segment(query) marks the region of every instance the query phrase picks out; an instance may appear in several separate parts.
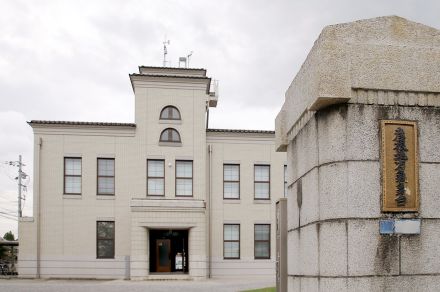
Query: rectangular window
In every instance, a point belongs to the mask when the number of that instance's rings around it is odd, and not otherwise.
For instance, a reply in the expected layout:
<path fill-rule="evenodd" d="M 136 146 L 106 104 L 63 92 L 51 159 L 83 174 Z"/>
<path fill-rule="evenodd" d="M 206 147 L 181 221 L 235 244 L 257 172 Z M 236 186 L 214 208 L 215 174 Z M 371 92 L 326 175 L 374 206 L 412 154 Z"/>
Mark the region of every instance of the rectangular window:
<path fill-rule="evenodd" d="M 224 199 L 240 199 L 240 165 L 236 164 L 224 164 L 223 168 L 224 176 L 223 180 L 224 194 Z"/>
<path fill-rule="evenodd" d="M 284 197 L 287 197 L 287 165 L 284 165 Z"/>
<path fill-rule="evenodd" d="M 71 158 L 65 157 L 64 160 L 64 194 L 81 194 L 81 187 L 82 181 L 81 172 L 82 172 L 81 168 L 82 168 L 81 162 L 82 162 L 81 158 Z"/>
<path fill-rule="evenodd" d="M 164 172 L 165 172 L 165 160 L 147 160 L 147 195 L 152 196 L 164 196 L 165 194 L 164 190 L 165 176 Z"/>
<path fill-rule="evenodd" d="M 176 169 L 175 167 L 176 175 L 176 196 L 193 196 L 193 161 L 190 161 L 176 160 Z"/>
<path fill-rule="evenodd" d="M 254 227 L 254 253 L 255 259 L 270 259 L 270 224 L 255 224 Z"/>
<path fill-rule="evenodd" d="M 111 158 L 97 158 L 97 195 L 115 195 L 115 159 Z"/>
<path fill-rule="evenodd" d="M 240 257 L 240 225 L 238 224 L 224 224 L 224 259 L 239 259 Z"/>
<path fill-rule="evenodd" d="M 270 165 L 254 165 L 254 199 L 270 199 Z"/>
<path fill-rule="evenodd" d="M 97 221 L 97 258 L 114 258 L 115 252 L 115 221 Z"/>

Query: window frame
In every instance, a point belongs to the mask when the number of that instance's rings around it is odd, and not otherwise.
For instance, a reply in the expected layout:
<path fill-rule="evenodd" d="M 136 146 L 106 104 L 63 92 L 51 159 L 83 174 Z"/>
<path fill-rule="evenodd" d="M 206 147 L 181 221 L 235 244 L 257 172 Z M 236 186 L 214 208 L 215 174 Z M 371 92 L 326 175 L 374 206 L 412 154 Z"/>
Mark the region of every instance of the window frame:
<path fill-rule="evenodd" d="M 224 223 L 223 226 L 223 259 L 228 260 L 236 260 L 241 258 L 241 226 L 240 224 L 230 223 Z M 238 257 L 226 257 L 225 254 L 225 242 L 238 242 Z M 238 240 L 225 240 L 225 226 L 238 226 Z"/>
<path fill-rule="evenodd" d="M 159 120 L 170 120 L 174 121 L 178 120 L 182 120 L 180 111 L 176 106 L 170 105 L 166 105 L 168 106 L 163 107 L 160 113 Z M 163 112 L 167 109 L 174 109 L 176 110 L 178 114 L 178 118 L 163 118 L 162 116 Z"/>
<path fill-rule="evenodd" d="M 96 190 L 96 194 L 99 196 L 115 196 L 115 189 L 116 187 L 115 182 L 116 166 L 115 162 L 115 158 L 109 158 L 97 157 L 97 171 Z M 99 160 L 113 160 L 113 176 L 107 176 L 99 175 Z M 100 177 L 109 178 L 113 178 L 113 193 L 100 193 L 99 190 L 99 179 Z"/>
<path fill-rule="evenodd" d="M 175 197 L 193 197 L 194 195 L 194 164 L 193 160 L 188 160 L 178 159 L 180 160 L 175 160 Z M 178 162 L 191 162 L 191 168 L 192 172 L 191 173 L 191 191 L 192 189 L 191 195 L 178 195 L 177 192 L 177 183 L 178 179 L 190 179 L 186 177 L 178 177 L 177 174 L 177 166 Z"/>
<path fill-rule="evenodd" d="M 147 179 L 146 192 L 147 196 L 156 197 L 164 197 L 165 195 L 165 159 L 147 159 Z M 163 163 L 163 177 L 150 177 L 148 173 L 148 169 L 149 165 L 148 166 L 149 161 L 162 161 Z M 162 179 L 163 181 L 163 194 L 159 195 L 153 194 L 149 194 L 148 191 L 148 183 L 150 178 L 153 179 Z"/>
<path fill-rule="evenodd" d="M 100 221 L 96 221 L 96 258 L 99 259 L 114 259 L 115 257 L 115 232 L 116 226 L 115 221 L 103 220 L 98 220 Z M 99 256 L 99 243 L 98 245 L 99 240 L 112 240 L 113 242 L 112 246 L 113 248 L 112 252 L 112 256 L 107 257 Z M 99 223 L 101 223 L 102 222 L 109 223 L 113 223 L 113 229 L 112 238 L 99 238 L 98 233 Z"/>
<path fill-rule="evenodd" d="M 254 181 L 254 200 L 270 200 L 271 198 L 271 165 L 269 164 L 254 164 L 254 175 L 253 173 Z M 269 169 L 269 174 L 268 181 L 256 181 L 256 177 L 255 176 L 256 172 L 256 168 L 261 166 L 270 168 Z M 255 187 L 257 183 L 267 183 L 269 187 L 268 188 L 268 198 L 256 198 L 256 187 Z"/>
<path fill-rule="evenodd" d="M 161 143 L 166 143 L 181 144 L 182 142 L 181 136 L 179 132 L 177 129 L 170 127 L 168 127 L 161 131 L 159 139 L 160 144 Z M 163 141 L 162 136 L 166 131 L 174 131 L 177 133 L 178 137 L 178 141 L 168 140 L 164 140 Z M 170 138 L 170 134 L 168 132 L 168 138 Z M 172 133 L 171 136 L 172 138 Z"/>
<path fill-rule="evenodd" d="M 224 163 L 223 166 L 223 199 L 226 200 L 240 200 L 241 192 L 240 193 L 241 183 L 240 164 Z M 238 197 L 236 198 L 226 198 L 225 195 L 225 183 L 238 183 Z M 237 181 L 231 180 L 225 180 L 225 176 L 224 169 L 225 171 L 225 166 L 238 166 L 238 179 Z"/>
<path fill-rule="evenodd" d="M 64 169 L 63 174 L 63 194 L 68 195 L 82 195 L 82 157 L 72 157 L 68 156 L 70 157 L 64 157 L 63 160 Z M 79 159 L 81 163 L 81 174 L 79 175 L 67 175 L 66 172 L 66 160 L 68 159 Z M 80 193 L 70 193 L 66 192 L 66 177 L 80 177 L 81 181 Z"/>
<path fill-rule="evenodd" d="M 254 224 L 254 259 L 271 259 L 271 224 Z M 269 226 L 269 235 L 268 240 L 256 240 L 256 226 Z M 267 242 L 269 251 L 268 253 L 268 257 L 264 257 L 258 256 L 257 258 L 256 251 L 256 243 L 258 242 L 263 242 L 263 243 Z"/>

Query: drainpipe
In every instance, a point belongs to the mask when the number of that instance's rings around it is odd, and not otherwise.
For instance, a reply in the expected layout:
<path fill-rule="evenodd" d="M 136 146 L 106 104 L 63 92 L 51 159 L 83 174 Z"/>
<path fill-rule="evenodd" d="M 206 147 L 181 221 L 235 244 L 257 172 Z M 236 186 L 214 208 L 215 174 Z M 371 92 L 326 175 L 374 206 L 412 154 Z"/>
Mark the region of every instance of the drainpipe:
<path fill-rule="evenodd" d="M 207 114 L 206 121 L 206 129 L 210 128 L 209 127 L 209 107 L 207 104 L 206 109 Z"/>
<path fill-rule="evenodd" d="M 42 144 L 43 142 L 41 137 L 40 136 L 38 143 L 38 148 L 37 169 L 38 178 L 37 197 L 37 215 L 36 213 L 37 219 L 37 266 L 36 277 L 39 278 L 41 277 L 40 270 L 40 252 L 41 246 L 40 241 L 41 243 L 40 232 L 40 225 L 41 227 L 40 218 L 41 211 L 40 205 L 41 199 L 40 201 L 41 179 L 41 152 Z"/>
<path fill-rule="evenodd" d="M 208 153 L 209 157 L 208 162 L 208 177 L 209 175 L 208 182 L 208 213 L 208 278 L 211 278 L 212 253 L 211 240 L 212 231 L 211 214 L 212 206 L 211 208 L 212 194 L 212 146 L 210 143 L 208 146 Z"/>

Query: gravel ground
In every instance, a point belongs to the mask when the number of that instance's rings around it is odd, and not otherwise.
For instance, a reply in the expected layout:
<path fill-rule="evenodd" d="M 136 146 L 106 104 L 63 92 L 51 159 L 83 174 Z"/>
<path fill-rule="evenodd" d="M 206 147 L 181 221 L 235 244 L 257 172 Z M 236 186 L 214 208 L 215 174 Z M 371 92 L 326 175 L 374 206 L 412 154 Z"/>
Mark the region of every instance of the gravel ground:
<path fill-rule="evenodd" d="M 274 280 L 265 278 L 244 278 L 240 279 L 215 279 L 191 281 L 180 281 L 176 280 L 164 281 L 135 281 L 113 280 L 45 280 L 11 279 L 0 279 L 0 291 L 3 292 L 59 292 L 71 292 L 75 291 L 86 292 L 110 292 L 123 291 L 128 292 L 147 291 L 182 292 L 186 291 L 203 292 L 211 291 L 215 292 L 226 291 L 241 291 L 243 290 L 275 286 Z"/>

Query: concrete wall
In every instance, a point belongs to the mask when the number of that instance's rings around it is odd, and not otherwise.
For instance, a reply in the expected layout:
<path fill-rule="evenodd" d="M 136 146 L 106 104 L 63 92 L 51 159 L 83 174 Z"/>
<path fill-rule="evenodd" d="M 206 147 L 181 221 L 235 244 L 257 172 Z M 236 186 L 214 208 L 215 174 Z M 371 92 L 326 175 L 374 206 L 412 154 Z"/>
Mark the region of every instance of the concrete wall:
<path fill-rule="evenodd" d="M 41 129 L 36 135 L 37 139 L 42 139 L 42 146 L 40 156 L 40 161 L 35 161 L 40 170 L 40 248 L 41 264 L 40 273 L 42 277 L 59 277 L 122 278 L 125 274 L 125 256 L 130 254 L 130 213 L 126 211 L 133 189 L 129 183 L 133 181 L 130 173 L 123 170 L 133 167 L 128 139 L 134 135 L 134 131 L 100 130 L 99 136 L 91 130 L 63 129 L 61 133 Z M 115 220 L 115 259 L 96 259 L 96 222 L 102 220 Z M 110 157 L 115 158 L 115 196 L 96 196 L 96 189 L 97 157 Z M 64 170 L 63 159 L 66 156 L 82 157 L 82 195 L 63 195 L 63 174 Z M 34 257 L 37 252 L 36 238 L 28 242 L 23 240 L 19 243 L 22 248 L 19 253 L 19 274 L 24 274 L 22 260 L 30 256 Z M 20 222 L 20 235 L 29 232 L 35 235 L 38 217 L 30 230 L 25 227 L 30 222 Z"/>
<path fill-rule="evenodd" d="M 275 276 L 275 227 L 275 204 L 278 199 L 284 196 L 284 166 L 286 162 L 285 153 L 275 153 L 274 136 L 266 134 L 227 134 L 209 133 L 207 143 L 212 145 L 212 263 L 212 276 L 217 277 L 240 277 L 244 275 L 263 276 Z M 240 200 L 223 199 L 223 164 L 240 164 Z M 223 224 L 240 224 L 240 259 L 223 259 Z M 271 254 L 270 259 L 254 259 L 254 224 L 271 224 Z M 270 164 L 270 200 L 254 200 L 254 168 L 254 164 Z"/>
<path fill-rule="evenodd" d="M 32 278 L 36 277 L 37 273 L 37 269 L 36 264 L 37 260 L 36 247 L 36 230 L 35 225 L 34 218 L 30 217 L 22 217 L 19 223 L 20 227 L 19 230 L 19 234 L 20 242 L 24 242 L 27 244 L 20 244 L 20 248 L 19 251 L 20 255 L 20 259 L 18 263 L 18 270 L 21 278 Z"/>
<path fill-rule="evenodd" d="M 288 205 L 289 223 L 288 229 L 289 277 L 290 291 L 401 291 L 413 287 L 421 287 L 416 291 L 434 291 L 439 283 L 438 274 L 440 270 L 439 245 L 435 243 L 440 240 L 440 204 L 436 199 L 436 191 L 440 186 L 436 178 L 440 168 L 440 157 L 435 149 L 440 141 L 440 109 L 402 106 L 390 106 L 345 104 L 330 107 L 317 113 L 301 131 L 288 147 L 289 179 Z M 420 214 L 381 214 L 380 203 L 381 197 L 379 123 L 380 119 L 418 120 L 420 151 L 419 155 L 420 179 Z M 379 219 L 392 217 L 421 218 L 421 234 L 410 236 L 388 236 L 379 234 Z"/>

